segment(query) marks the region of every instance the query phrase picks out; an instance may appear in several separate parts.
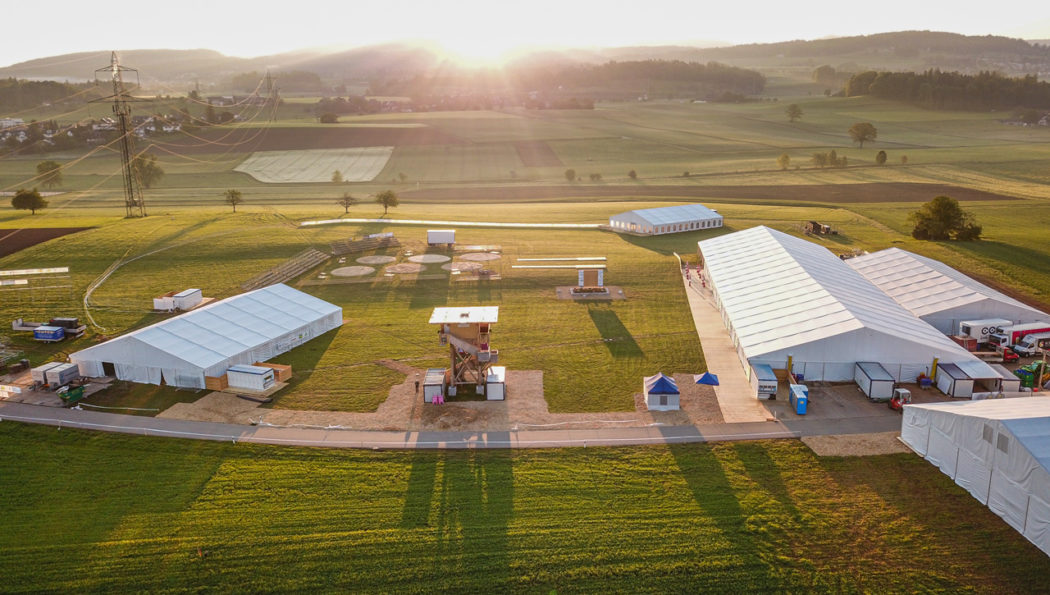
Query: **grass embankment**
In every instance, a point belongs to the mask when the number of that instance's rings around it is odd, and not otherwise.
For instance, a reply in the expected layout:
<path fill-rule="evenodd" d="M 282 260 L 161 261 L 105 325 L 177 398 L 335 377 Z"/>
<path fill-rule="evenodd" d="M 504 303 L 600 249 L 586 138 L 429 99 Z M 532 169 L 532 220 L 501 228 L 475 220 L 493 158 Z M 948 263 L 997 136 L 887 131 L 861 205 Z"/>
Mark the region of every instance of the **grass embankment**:
<path fill-rule="evenodd" d="M 593 591 L 611 588 L 619 592 L 926 591 L 1034 592 L 1043 588 L 1050 560 L 927 462 L 911 455 L 819 459 L 797 441 L 607 449 L 413 452 L 334 451 L 159 439 L 0 423 L 0 488 L 6 503 L 0 534 L 0 573 L 7 591 L 155 591 L 200 589 L 258 591 L 325 590 L 352 592 Z"/>

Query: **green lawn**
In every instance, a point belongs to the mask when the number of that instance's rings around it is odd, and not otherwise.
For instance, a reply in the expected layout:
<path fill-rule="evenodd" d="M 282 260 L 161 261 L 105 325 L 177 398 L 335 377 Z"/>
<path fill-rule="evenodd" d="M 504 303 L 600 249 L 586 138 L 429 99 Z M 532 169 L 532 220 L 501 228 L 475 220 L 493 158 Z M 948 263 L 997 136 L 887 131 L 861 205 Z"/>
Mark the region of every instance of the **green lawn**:
<path fill-rule="evenodd" d="M 562 450 L 371 452 L 223 444 L 104 434 L 3 422 L 0 426 L 0 488 L 6 500 L 0 539 L 0 574 L 8 591 L 312 591 L 429 593 L 447 591 L 617 592 L 924 591 L 1027 593 L 1044 589 L 1050 559 L 928 463 L 910 454 L 863 458 L 817 458 L 798 441 Z"/>

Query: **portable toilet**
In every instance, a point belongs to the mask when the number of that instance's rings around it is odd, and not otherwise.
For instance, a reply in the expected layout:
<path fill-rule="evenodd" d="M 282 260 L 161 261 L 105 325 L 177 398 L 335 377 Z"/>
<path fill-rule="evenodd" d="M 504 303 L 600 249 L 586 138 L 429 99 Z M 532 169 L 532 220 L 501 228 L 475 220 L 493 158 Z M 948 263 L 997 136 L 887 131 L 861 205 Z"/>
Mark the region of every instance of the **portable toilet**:
<path fill-rule="evenodd" d="M 427 369 L 424 378 L 422 387 L 424 403 L 433 403 L 435 397 L 444 397 L 444 383 L 445 369 L 439 368 Z"/>
<path fill-rule="evenodd" d="M 227 371 L 227 376 L 229 387 L 258 391 L 264 391 L 275 385 L 274 369 L 257 366 L 245 365 L 236 365 L 231 367 Z"/>
<path fill-rule="evenodd" d="M 806 415 L 808 404 L 808 388 L 806 385 L 794 384 L 789 384 L 790 392 L 789 402 L 792 409 L 799 415 Z"/>

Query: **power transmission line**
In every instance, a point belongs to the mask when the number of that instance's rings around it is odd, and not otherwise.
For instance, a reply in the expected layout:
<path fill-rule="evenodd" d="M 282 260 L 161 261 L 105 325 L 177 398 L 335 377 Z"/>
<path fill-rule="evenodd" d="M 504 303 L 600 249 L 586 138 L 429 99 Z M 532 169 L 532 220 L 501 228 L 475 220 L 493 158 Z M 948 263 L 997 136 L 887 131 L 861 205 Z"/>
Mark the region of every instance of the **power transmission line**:
<path fill-rule="evenodd" d="M 119 129 L 126 212 L 126 217 L 134 217 L 136 208 L 140 217 L 146 217 L 147 215 L 138 178 L 135 174 L 132 166 L 133 138 L 130 123 L 130 108 L 128 101 L 140 101 L 129 94 L 125 87 L 123 77 L 123 72 L 135 72 L 137 88 L 138 70 L 121 66 L 116 51 L 111 54 L 111 65 L 96 70 L 96 85 L 98 81 L 98 74 L 103 71 L 110 74 L 113 90 L 113 96 L 103 98 L 97 101 L 113 101 L 112 111 L 116 117 Z"/>

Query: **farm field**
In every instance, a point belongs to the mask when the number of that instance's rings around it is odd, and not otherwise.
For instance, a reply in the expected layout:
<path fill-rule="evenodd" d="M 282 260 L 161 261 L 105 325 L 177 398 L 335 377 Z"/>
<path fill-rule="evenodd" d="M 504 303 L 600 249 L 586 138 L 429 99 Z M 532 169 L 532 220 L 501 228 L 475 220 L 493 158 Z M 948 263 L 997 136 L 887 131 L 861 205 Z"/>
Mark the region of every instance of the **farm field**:
<path fill-rule="evenodd" d="M 393 147 L 360 147 L 362 148 L 285 151 L 265 151 L 253 153 L 243 162 L 236 167 L 235 171 L 247 173 L 257 180 L 266 183 L 327 182 L 331 181 L 335 172 L 339 172 L 342 179 L 347 182 L 364 182 L 373 180 L 384 168 L 393 151 Z"/>
<path fill-rule="evenodd" d="M 1049 559 L 930 464 L 911 454 L 856 458 L 819 458 L 798 441 L 562 450 L 369 452 L 238 445 L 102 434 L 5 422 L 0 425 L 0 485 L 7 502 L 0 542 L 0 571 L 7 585 L 26 591 L 187 590 L 331 590 L 361 592 L 511 591 L 752 592 L 785 591 L 958 591 L 1028 593 L 1040 590 L 1050 569 Z"/>

